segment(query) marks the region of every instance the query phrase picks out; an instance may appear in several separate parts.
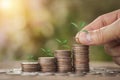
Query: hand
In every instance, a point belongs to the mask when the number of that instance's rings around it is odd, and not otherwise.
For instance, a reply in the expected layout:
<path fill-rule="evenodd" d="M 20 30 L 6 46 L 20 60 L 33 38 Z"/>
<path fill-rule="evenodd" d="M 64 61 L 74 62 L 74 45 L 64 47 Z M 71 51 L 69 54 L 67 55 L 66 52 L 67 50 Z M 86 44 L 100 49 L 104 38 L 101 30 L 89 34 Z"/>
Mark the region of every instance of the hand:
<path fill-rule="evenodd" d="M 84 28 L 79 32 L 77 33 L 76 38 L 76 42 L 81 43 L 87 45 L 102 45 L 100 44 L 104 45 L 105 49 L 108 53 L 108 54 L 112 56 L 114 61 L 118 64 L 120 65 L 120 9 L 118 10 L 117 10 L 113 12 L 105 14 L 101 16 L 96 19 L 91 23 Z M 87 30 L 89 32 L 83 32 L 83 30 Z"/>

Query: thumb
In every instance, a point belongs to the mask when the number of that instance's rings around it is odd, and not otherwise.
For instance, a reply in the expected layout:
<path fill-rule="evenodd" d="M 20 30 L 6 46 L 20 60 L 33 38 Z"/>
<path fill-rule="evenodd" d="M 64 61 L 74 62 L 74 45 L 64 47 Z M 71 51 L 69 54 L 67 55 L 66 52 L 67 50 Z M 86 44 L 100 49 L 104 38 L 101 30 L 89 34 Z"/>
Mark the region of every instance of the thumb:
<path fill-rule="evenodd" d="M 110 25 L 106 26 L 102 28 L 91 31 L 86 32 L 85 30 L 84 32 L 82 31 L 80 32 L 78 38 L 80 43 L 88 45 L 98 45 L 103 44 L 109 42 L 113 40 L 115 40 L 119 38 L 120 38 L 120 19 L 119 19 Z"/>

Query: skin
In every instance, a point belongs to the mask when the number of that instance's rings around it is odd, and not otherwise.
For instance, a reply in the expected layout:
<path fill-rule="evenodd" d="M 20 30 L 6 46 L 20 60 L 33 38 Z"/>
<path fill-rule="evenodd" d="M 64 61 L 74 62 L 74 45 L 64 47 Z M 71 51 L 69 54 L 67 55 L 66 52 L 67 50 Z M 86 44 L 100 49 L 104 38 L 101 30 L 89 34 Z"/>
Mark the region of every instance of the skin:
<path fill-rule="evenodd" d="M 112 57 L 116 64 L 117 63 L 119 66 L 120 64 L 120 9 L 100 16 L 97 18 L 92 22 L 88 25 L 83 28 L 80 32 L 77 33 L 75 39 L 76 37 L 76 42 L 79 43 L 81 43 L 87 45 L 104 45 L 104 47 L 107 53 L 111 56 L 112 56 Z M 86 30 L 89 32 L 87 33 L 82 31 L 82 30 Z"/>

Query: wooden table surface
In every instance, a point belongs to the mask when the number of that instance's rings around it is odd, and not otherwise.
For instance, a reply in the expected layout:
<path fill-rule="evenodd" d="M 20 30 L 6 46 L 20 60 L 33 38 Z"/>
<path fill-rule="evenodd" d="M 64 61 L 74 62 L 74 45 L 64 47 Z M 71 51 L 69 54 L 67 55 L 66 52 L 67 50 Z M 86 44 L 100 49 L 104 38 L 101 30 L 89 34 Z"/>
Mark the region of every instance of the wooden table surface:
<path fill-rule="evenodd" d="M 120 75 L 114 77 L 110 76 L 103 76 L 105 77 L 102 76 L 88 75 L 82 77 L 78 77 L 66 76 L 37 76 L 39 75 L 35 76 L 26 76 L 18 75 L 14 75 L 0 74 L 0 80 L 120 80 Z M 20 68 L 20 63 L 22 62 L 13 61 L 15 62 L 0 62 L 0 69 L 9 69 L 16 68 Z M 97 67 L 95 68 L 102 67 L 120 67 L 120 66 L 116 65 L 115 63 L 109 62 L 91 62 L 90 65 L 90 67 Z"/>

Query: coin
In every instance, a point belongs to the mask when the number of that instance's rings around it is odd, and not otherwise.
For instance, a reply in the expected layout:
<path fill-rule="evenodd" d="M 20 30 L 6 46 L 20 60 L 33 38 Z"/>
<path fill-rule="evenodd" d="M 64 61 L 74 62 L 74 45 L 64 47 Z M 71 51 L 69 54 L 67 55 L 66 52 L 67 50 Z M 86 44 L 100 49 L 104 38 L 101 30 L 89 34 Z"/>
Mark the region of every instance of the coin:
<path fill-rule="evenodd" d="M 50 65 L 52 66 L 48 65 L 43 66 L 45 65 L 41 65 L 41 69 L 46 68 L 56 68 L 56 65 Z"/>
<path fill-rule="evenodd" d="M 42 64 L 46 63 L 49 64 L 55 63 L 56 61 L 55 57 L 39 57 L 38 60 L 39 58 L 39 63 Z"/>
<path fill-rule="evenodd" d="M 84 56 L 84 54 L 88 55 L 89 53 L 90 52 L 83 50 L 85 51 L 81 50 L 73 50 L 75 51 L 71 51 L 75 54 L 83 54 Z"/>
<path fill-rule="evenodd" d="M 82 68 L 89 68 L 89 64 L 86 64 L 83 63 L 79 64 L 75 64 L 75 67 L 79 68 L 77 67 Z"/>
<path fill-rule="evenodd" d="M 56 56 L 54 57 L 61 58 L 71 57 L 71 51 L 69 50 L 55 50 L 54 55 Z"/>
<path fill-rule="evenodd" d="M 78 64 L 87 63 L 85 64 L 89 63 L 89 59 L 85 59 L 79 60 L 81 59 L 74 59 L 74 64 Z"/>
<path fill-rule="evenodd" d="M 88 45 L 78 44 L 74 44 L 71 46 L 76 47 L 90 47 Z"/>
<path fill-rule="evenodd" d="M 58 67 L 58 71 L 61 72 L 65 72 L 63 73 L 67 72 L 71 72 L 72 71 L 72 67 Z"/>
<path fill-rule="evenodd" d="M 72 67 L 73 66 L 68 64 L 62 65 L 59 64 L 58 66 L 61 67 L 66 67 L 64 68 L 68 67 Z"/>
<path fill-rule="evenodd" d="M 84 72 L 88 72 L 89 71 L 89 67 L 83 67 L 85 68 L 80 67 L 76 68 L 75 69 L 76 73 L 77 71 L 80 72 L 78 71 L 82 72 L 80 71 Z"/>
<path fill-rule="evenodd" d="M 36 72 L 40 71 L 40 66 L 38 62 L 23 62 L 21 63 L 22 71 L 25 72 Z"/>
<path fill-rule="evenodd" d="M 8 72 L 7 71 L 7 69 L 0 69 L 0 74 Z"/>
<path fill-rule="evenodd" d="M 57 58 L 57 62 L 64 62 L 68 63 L 72 61 L 72 58 L 68 57 L 70 58 Z"/>
<path fill-rule="evenodd" d="M 42 68 L 41 71 L 44 72 L 56 72 L 56 68 Z"/>
<path fill-rule="evenodd" d="M 72 65 L 72 63 L 70 62 L 58 62 L 58 66 L 61 65 Z"/>
<path fill-rule="evenodd" d="M 74 53 L 74 58 L 80 60 L 78 59 L 83 60 L 85 59 L 86 61 L 86 59 L 89 60 L 89 56 L 87 55 L 75 54 Z"/>
<path fill-rule="evenodd" d="M 20 75 L 25 76 L 34 76 L 38 75 L 38 72 L 24 72 Z"/>

